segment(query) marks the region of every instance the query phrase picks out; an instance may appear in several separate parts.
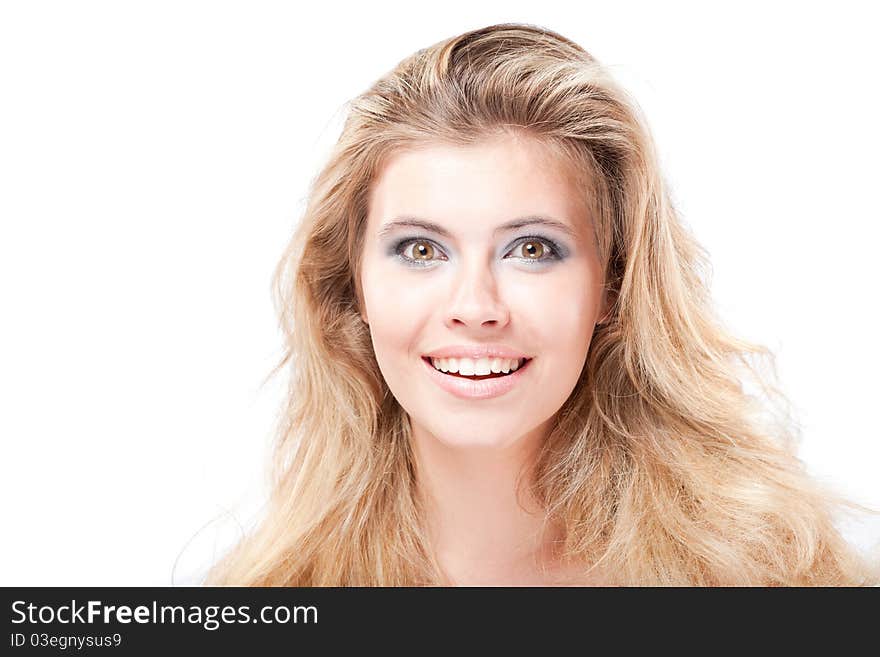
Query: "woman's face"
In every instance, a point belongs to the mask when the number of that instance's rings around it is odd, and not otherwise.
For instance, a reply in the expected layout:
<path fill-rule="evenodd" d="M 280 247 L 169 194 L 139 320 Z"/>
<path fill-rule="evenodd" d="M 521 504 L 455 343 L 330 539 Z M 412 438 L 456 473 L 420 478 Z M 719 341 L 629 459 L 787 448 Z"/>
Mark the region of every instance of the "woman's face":
<path fill-rule="evenodd" d="M 603 282 L 584 192 L 578 189 L 563 167 L 539 141 L 507 136 L 468 147 L 432 145 L 396 153 L 380 171 L 371 188 L 361 274 L 364 305 L 361 316 L 368 323 L 378 364 L 389 389 L 410 417 L 415 435 L 429 435 L 451 447 L 509 447 L 526 436 L 543 436 L 554 415 L 572 392 L 583 368 L 596 321 L 604 311 Z M 530 358 L 521 370 L 505 376 L 503 370 L 484 382 L 470 376 L 466 362 L 458 374 L 437 371 L 425 357 L 445 349 L 458 356 L 473 355 L 475 367 L 503 365 L 490 350 L 481 364 L 481 349 L 505 349 L 509 355 Z M 436 224 L 435 229 L 406 225 L 405 220 Z M 560 225 L 532 223 L 537 217 Z M 505 229 L 513 221 L 524 225 Z"/>

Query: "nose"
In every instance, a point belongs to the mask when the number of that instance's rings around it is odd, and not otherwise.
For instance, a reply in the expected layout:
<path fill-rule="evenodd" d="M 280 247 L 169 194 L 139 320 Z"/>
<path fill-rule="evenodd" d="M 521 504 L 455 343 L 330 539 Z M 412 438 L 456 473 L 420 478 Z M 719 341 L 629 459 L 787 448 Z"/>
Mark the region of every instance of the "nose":
<path fill-rule="evenodd" d="M 463 267 L 460 275 L 456 276 L 452 292 L 449 297 L 445 314 L 445 323 L 450 329 L 462 324 L 477 329 L 484 326 L 498 328 L 505 326 L 509 320 L 509 310 L 506 304 L 501 300 L 496 279 L 490 268 L 480 266 L 476 265 Z"/>

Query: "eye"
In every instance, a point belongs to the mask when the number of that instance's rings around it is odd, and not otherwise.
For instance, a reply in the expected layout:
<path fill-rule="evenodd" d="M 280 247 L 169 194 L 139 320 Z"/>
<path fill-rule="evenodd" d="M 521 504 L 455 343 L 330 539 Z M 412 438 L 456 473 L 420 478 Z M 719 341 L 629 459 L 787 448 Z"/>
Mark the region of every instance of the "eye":
<path fill-rule="evenodd" d="M 410 264 L 421 265 L 421 266 L 429 264 L 435 260 L 435 256 L 441 251 L 430 241 L 425 239 L 410 239 L 402 242 L 397 246 L 396 251 L 400 257 Z M 410 256 L 408 252 L 413 253 Z"/>
<path fill-rule="evenodd" d="M 518 258 L 530 262 L 545 262 L 549 260 L 557 260 L 560 258 L 559 251 L 556 246 L 552 241 L 542 238 L 532 236 L 523 238 L 515 245 L 511 253 L 519 252 L 522 255 Z"/>
<path fill-rule="evenodd" d="M 415 266 L 428 266 L 435 262 L 447 259 L 440 248 L 431 240 L 424 238 L 409 238 L 398 243 L 393 252 L 407 264 Z M 561 259 L 561 252 L 554 242 L 546 238 L 534 236 L 527 236 L 520 239 L 507 254 L 513 254 L 516 259 L 532 264 L 539 264 Z"/>

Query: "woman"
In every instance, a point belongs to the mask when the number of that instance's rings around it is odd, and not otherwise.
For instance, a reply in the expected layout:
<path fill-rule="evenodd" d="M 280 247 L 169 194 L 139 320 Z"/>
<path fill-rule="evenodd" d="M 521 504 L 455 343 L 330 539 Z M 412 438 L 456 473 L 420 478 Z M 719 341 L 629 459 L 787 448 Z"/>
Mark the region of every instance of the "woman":
<path fill-rule="evenodd" d="M 771 354 L 727 334 L 711 311 L 703 252 L 678 220 L 662 181 L 648 130 L 625 95 L 586 51 L 559 34 L 529 25 L 503 24 L 469 32 L 414 53 L 354 101 L 332 158 L 313 183 L 306 212 L 276 272 L 276 291 L 288 348 L 277 369 L 290 365 L 291 383 L 274 456 L 274 486 L 266 517 L 210 574 L 210 583 L 257 585 L 837 585 L 875 582 L 877 573 L 838 534 L 831 519 L 838 502 L 807 477 L 791 446 L 789 429 L 764 411 L 772 400 L 747 393 L 746 383 L 775 396 L 752 358 Z"/>

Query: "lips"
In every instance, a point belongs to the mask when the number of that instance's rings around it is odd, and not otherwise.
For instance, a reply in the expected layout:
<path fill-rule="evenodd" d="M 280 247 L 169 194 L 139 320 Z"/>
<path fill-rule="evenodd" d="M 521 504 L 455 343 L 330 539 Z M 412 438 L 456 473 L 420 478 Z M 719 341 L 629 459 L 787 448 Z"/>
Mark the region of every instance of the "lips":
<path fill-rule="evenodd" d="M 457 397 L 464 399 L 487 399 L 501 396 L 514 389 L 530 369 L 530 364 L 533 359 L 529 359 L 515 371 L 505 375 L 461 376 L 442 372 L 436 369 L 428 358 L 422 357 L 430 377 L 440 388 Z"/>
<path fill-rule="evenodd" d="M 463 374 L 458 371 L 447 371 L 444 365 L 441 369 L 430 357 L 422 357 L 436 369 L 450 376 L 472 380 L 482 380 L 490 378 L 499 378 L 504 376 L 508 376 L 524 365 L 531 359 L 527 358 L 520 359 L 521 363 L 517 363 L 516 368 L 507 369 L 507 366 L 502 363 L 503 369 L 498 372 L 492 371 L 487 374 Z M 506 359 L 504 362 L 511 362 Z"/>
<path fill-rule="evenodd" d="M 484 345 L 452 345 L 424 353 L 423 356 L 430 358 L 469 358 L 473 360 L 478 360 L 481 358 L 496 358 L 522 360 L 524 358 L 531 358 L 527 354 L 523 353 L 516 349 L 500 344 L 486 344 Z"/>

